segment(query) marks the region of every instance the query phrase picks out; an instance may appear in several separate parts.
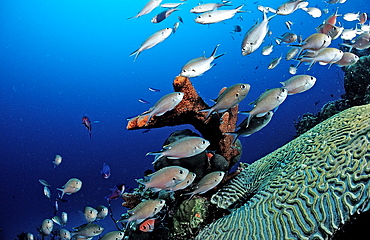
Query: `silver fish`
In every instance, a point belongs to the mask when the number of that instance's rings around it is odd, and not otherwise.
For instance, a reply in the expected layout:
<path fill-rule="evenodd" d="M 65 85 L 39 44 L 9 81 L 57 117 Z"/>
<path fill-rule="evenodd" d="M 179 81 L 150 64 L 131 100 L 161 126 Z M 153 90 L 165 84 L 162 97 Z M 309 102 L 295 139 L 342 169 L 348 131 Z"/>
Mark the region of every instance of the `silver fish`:
<path fill-rule="evenodd" d="M 153 216 L 158 213 L 162 209 L 165 204 L 165 200 L 160 199 L 156 199 L 154 200 L 147 200 L 140 203 L 134 208 L 128 212 L 130 216 L 127 221 L 129 223 L 133 221 L 137 222 L 135 223 L 140 223 L 144 220 Z"/>
<path fill-rule="evenodd" d="M 249 125 L 248 122 L 248 118 L 244 119 L 242 123 L 239 124 L 236 131 L 231 133 L 226 133 L 228 134 L 236 136 L 235 137 L 233 141 L 233 144 L 239 136 L 245 136 L 243 137 L 249 136 L 254 133 L 261 130 L 263 128 L 271 121 L 273 115 L 273 111 L 268 111 L 266 114 L 260 117 L 255 116 L 250 120 Z M 247 123 L 248 125 L 246 128 Z"/>
<path fill-rule="evenodd" d="M 46 180 L 40 179 L 39 180 L 39 181 L 42 185 L 48 187 L 52 185 L 48 184 Z"/>
<path fill-rule="evenodd" d="M 173 26 L 173 32 L 174 34 L 177 30 L 180 24 L 180 22 L 176 22 Z"/>
<path fill-rule="evenodd" d="M 147 111 L 140 115 L 144 115 L 148 114 L 149 116 L 145 124 L 146 126 L 153 116 L 161 116 L 167 112 L 172 110 L 173 109 L 182 101 L 184 94 L 185 93 L 179 92 L 174 92 L 166 95 L 159 99 L 153 107 L 152 107 Z"/>
<path fill-rule="evenodd" d="M 303 50 L 307 50 L 318 51 L 327 47 L 330 45 L 332 38 L 329 36 L 325 34 L 321 33 L 316 33 L 311 35 L 307 38 L 300 44 L 294 45 L 288 45 L 290 46 L 300 48 L 300 52 Z"/>
<path fill-rule="evenodd" d="M 130 54 L 130 56 L 131 56 L 135 55 L 134 62 L 135 62 L 137 58 L 140 54 L 143 51 L 149 49 L 162 42 L 169 37 L 172 32 L 172 28 L 166 28 L 156 32 L 149 37 L 141 44 L 139 48 Z"/>
<path fill-rule="evenodd" d="M 271 43 L 270 45 L 263 47 L 262 51 L 262 55 L 266 56 L 271 54 L 273 50 L 273 44 Z"/>
<path fill-rule="evenodd" d="M 240 9 L 245 5 L 241 5 L 235 9 L 227 10 L 214 10 L 210 12 L 206 12 L 199 15 L 195 20 L 196 23 L 204 24 L 208 24 L 217 23 L 231 18 L 235 16 L 235 14 L 239 12 L 244 12 Z"/>
<path fill-rule="evenodd" d="M 300 51 L 300 48 L 292 47 L 287 53 L 285 58 L 286 60 L 290 60 L 294 58 Z"/>
<path fill-rule="evenodd" d="M 217 103 L 209 109 L 203 110 L 201 111 L 204 112 L 208 112 L 206 116 L 206 120 L 212 113 L 217 112 L 224 112 L 240 103 L 247 95 L 248 94 L 250 89 L 250 85 L 248 84 L 243 83 L 239 83 L 229 87 L 225 90 L 214 100 Z"/>
<path fill-rule="evenodd" d="M 254 107 L 250 112 L 249 110 L 249 114 L 245 127 L 247 128 L 253 116 L 267 113 L 267 112 L 272 110 L 279 106 L 279 105 L 283 103 L 287 96 L 288 91 L 284 88 L 275 88 L 267 90 L 259 97 L 259 98 L 251 103 L 249 103 L 254 105 Z"/>
<path fill-rule="evenodd" d="M 280 15 L 288 15 L 292 13 L 296 10 L 303 7 L 306 7 L 308 4 L 309 3 L 304 0 L 290 0 L 280 5 L 276 11 L 277 14 Z"/>
<path fill-rule="evenodd" d="M 189 137 L 184 137 L 170 144 L 163 147 L 163 150 L 156 152 L 150 152 L 145 155 L 157 155 L 157 157 L 155 161 L 161 157 L 165 156 L 169 159 L 178 159 L 190 157 L 198 154 L 204 151 L 210 145 L 209 141 L 205 139 L 200 137 L 188 136 Z"/>
<path fill-rule="evenodd" d="M 76 231 L 71 233 L 73 237 L 77 236 L 80 237 L 91 238 L 100 235 L 104 230 L 105 229 L 101 226 L 97 224 L 93 223 L 87 223 L 77 227 L 72 228 L 76 230 Z"/>
<path fill-rule="evenodd" d="M 268 69 L 273 69 L 281 62 L 282 56 L 281 54 L 281 56 L 273 59 L 268 66 Z"/>
<path fill-rule="evenodd" d="M 62 157 L 60 155 L 56 155 L 54 161 L 53 160 L 54 165 L 54 169 L 55 168 L 60 165 L 60 164 L 62 161 Z"/>
<path fill-rule="evenodd" d="M 137 13 L 138 14 L 134 16 L 127 19 L 138 18 L 139 18 L 139 17 L 149 13 L 154 9 L 159 6 L 162 1 L 163 0 L 150 0 L 141 10 L 141 11 Z"/>
<path fill-rule="evenodd" d="M 214 60 L 224 55 L 225 53 L 215 56 L 216 52 L 219 46 L 219 43 L 214 49 L 210 57 L 207 58 L 203 56 L 198 58 L 193 59 L 188 62 L 183 66 L 181 71 L 180 76 L 188 77 L 189 78 L 196 77 L 201 75 L 205 72 L 212 68 L 215 64 L 212 64 L 213 60 Z"/>
<path fill-rule="evenodd" d="M 212 172 L 204 176 L 196 185 L 195 190 L 190 193 L 186 193 L 189 194 L 191 194 L 191 197 L 196 194 L 202 194 L 209 191 L 210 190 L 217 186 L 222 180 L 225 174 L 225 172 L 221 171 L 215 171 L 217 172 Z"/>
<path fill-rule="evenodd" d="M 301 93 L 308 90 L 313 87 L 316 81 L 316 78 L 312 76 L 308 75 L 296 75 L 298 76 L 294 76 L 283 82 L 279 82 L 283 85 L 284 89 L 285 87 L 288 91 L 288 95 L 292 95 L 297 93 Z"/>
<path fill-rule="evenodd" d="M 313 7 L 308 7 L 310 8 L 305 7 L 301 7 L 301 9 L 305 11 L 311 16 L 314 18 L 316 18 L 321 17 L 322 13 L 322 12 L 319 8 Z"/>
<path fill-rule="evenodd" d="M 353 40 L 352 44 L 346 44 L 342 43 L 343 46 L 345 46 L 349 47 L 349 52 L 351 52 L 353 48 L 354 48 L 358 50 L 362 50 L 366 49 L 370 47 L 370 33 L 366 32 L 360 34 L 357 38 Z"/>
<path fill-rule="evenodd" d="M 164 8 L 176 8 L 181 5 L 185 3 L 167 3 L 159 5 Z"/>
<path fill-rule="evenodd" d="M 153 173 L 148 176 L 149 180 L 148 181 L 144 181 L 140 179 L 136 181 L 145 186 L 144 193 L 146 189 L 150 188 L 155 192 L 165 189 L 171 189 L 177 185 L 178 184 L 185 180 L 189 172 L 187 169 L 179 166 L 168 166 L 170 167 L 165 167 Z"/>
<path fill-rule="evenodd" d="M 348 52 L 344 52 L 343 56 L 342 56 L 341 60 L 340 60 L 337 62 L 334 63 L 341 67 L 345 66 L 349 66 L 355 64 L 359 59 L 360 58 L 356 55 L 352 53 Z"/>
<path fill-rule="evenodd" d="M 98 211 L 95 209 L 91 207 L 87 206 L 86 208 L 85 206 L 84 213 L 84 217 L 86 221 L 90 223 L 91 222 L 95 221 L 97 217 Z"/>
<path fill-rule="evenodd" d="M 230 1 L 224 1 L 221 3 L 211 3 L 201 4 L 197 6 L 192 8 L 190 11 L 192 13 L 202 13 L 211 11 L 215 10 L 220 7 L 225 6 L 232 6 L 226 3 L 230 3 Z"/>
<path fill-rule="evenodd" d="M 54 216 L 52 219 L 52 221 L 60 226 L 62 226 L 62 222 L 60 218 L 58 216 Z"/>
<path fill-rule="evenodd" d="M 191 172 L 189 172 L 184 181 L 181 182 L 177 184 L 173 187 L 171 188 L 165 189 L 163 190 L 176 191 L 184 189 L 192 184 L 196 177 L 196 174 Z"/>
<path fill-rule="evenodd" d="M 338 61 L 342 58 L 344 53 L 340 50 L 335 48 L 326 48 L 322 50 L 317 52 L 308 52 L 303 55 L 297 59 L 301 62 L 297 65 L 297 67 L 303 62 L 308 62 L 310 63 L 308 69 L 309 71 L 315 63 L 318 62 L 322 65 L 331 64 L 333 64 Z"/>
<path fill-rule="evenodd" d="M 61 239 L 62 240 L 70 240 L 71 238 L 71 233 L 66 229 L 60 229 L 59 234 L 59 235 Z"/>
<path fill-rule="evenodd" d="M 62 224 L 63 226 L 66 225 L 66 224 L 68 220 L 68 214 L 66 212 L 62 212 L 61 217 Z"/>
<path fill-rule="evenodd" d="M 50 199 L 51 195 L 49 188 L 46 186 L 44 186 L 44 195 L 48 198 Z"/>
<path fill-rule="evenodd" d="M 101 238 L 98 240 L 122 240 L 124 236 L 124 232 L 118 231 L 112 231 L 108 233 L 107 233 Z"/>
<path fill-rule="evenodd" d="M 109 213 L 108 208 L 103 205 L 99 205 L 96 209 L 98 212 L 96 219 L 99 220 L 104 219 L 108 214 Z"/>
<path fill-rule="evenodd" d="M 263 12 L 263 20 L 259 23 L 257 23 L 248 30 L 245 35 L 241 46 L 241 52 L 243 56 L 250 54 L 258 49 L 261 45 L 268 31 L 269 27 L 268 26 L 268 22 L 276 15 L 270 16 L 268 19 L 265 12 Z"/>
<path fill-rule="evenodd" d="M 41 226 L 41 230 L 44 235 L 50 235 L 52 231 L 53 227 L 53 225 L 54 225 L 52 220 L 50 219 L 45 219 L 42 224 Z"/>
<path fill-rule="evenodd" d="M 63 191 L 62 192 L 61 198 L 63 198 L 64 194 L 70 195 L 77 192 L 81 189 L 82 185 L 82 181 L 76 178 L 71 178 L 71 179 L 67 181 L 67 182 L 63 187 L 62 189 L 57 188 L 57 190 Z"/>

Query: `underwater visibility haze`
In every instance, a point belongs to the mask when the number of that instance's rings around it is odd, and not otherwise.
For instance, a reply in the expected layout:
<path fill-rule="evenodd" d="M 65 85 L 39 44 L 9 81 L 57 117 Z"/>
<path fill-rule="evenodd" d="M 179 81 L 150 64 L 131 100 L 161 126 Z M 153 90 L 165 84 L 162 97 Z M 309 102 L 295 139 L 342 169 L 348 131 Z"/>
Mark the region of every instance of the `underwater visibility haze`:
<path fill-rule="evenodd" d="M 300 8 L 289 15 L 277 15 L 270 20 L 269 25 L 272 35 L 266 36 L 260 48 L 245 57 L 241 53 L 241 45 L 245 34 L 258 20 L 262 22 L 263 14 L 257 9 L 258 5 L 268 6 L 275 9 L 285 1 L 262 0 L 256 1 L 234 0 L 221 9 L 234 9 L 244 4 L 240 12 L 230 19 L 214 24 L 200 24 L 193 21 L 198 15 L 189 11 L 200 2 L 193 0 L 181 1 L 180 8 L 158 24 L 150 20 L 166 8 L 157 7 L 151 13 L 132 19 L 146 4 L 148 0 L 58 0 L 38 1 L 2 0 L 1 4 L 0 44 L 1 48 L 0 61 L 0 105 L 1 199 L 0 240 L 16 239 L 21 232 L 38 235 L 36 228 L 40 226 L 44 219 L 53 217 L 57 202 L 59 215 L 63 212 L 68 212 L 68 221 L 65 228 L 70 230 L 85 223 L 83 212 L 86 206 L 95 207 L 108 204 L 106 198 L 112 187 L 124 183 L 127 189 L 138 187 L 137 179 L 142 178 L 146 170 L 153 169 L 153 156 L 146 156 L 146 152 L 159 151 L 167 137 L 175 130 L 190 129 L 197 132 L 190 124 L 148 130 L 126 130 L 127 119 L 145 112 L 166 94 L 173 92 L 172 82 L 188 61 L 201 56 L 210 57 L 215 47 L 219 44 L 216 55 L 226 53 L 214 60 L 215 65 L 202 75 L 190 79 L 199 94 L 210 106 L 223 87 L 228 87 L 238 83 L 246 83 L 251 85 L 249 93 L 239 105 L 239 111 L 249 111 L 253 107 L 249 103 L 255 100 L 267 89 L 282 87 L 281 83 L 293 76 L 289 72 L 289 66 L 299 62 L 285 59 L 285 54 L 290 48 L 287 43 L 276 44 L 276 38 L 287 32 L 293 32 L 306 38 L 316 32 L 316 28 L 339 7 L 339 14 L 365 12 L 370 9 L 370 2 L 349 0 L 341 4 L 328 4 L 319 0 L 309 0 L 309 6 L 329 10 L 316 19 Z M 335 64 L 329 68 L 316 63 L 310 70 L 303 64 L 298 67 L 297 74 L 313 75 L 317 80 L 311 90 L 290 96 L 276 109 L 271 122 L 263 129 L 248 137 L 239 137 L 243 147 L 241 161 L 251 163 L 282 146 L 294 138 L 295 134 L 294 122 L 306 112 L 317 113 L 326 102 L 337 99 L 344 93 L 343 84 L 344 71 Z M 161 29 L 172 28 L 176 22 L 180 22 L 177 30 L 162 42 L 152 48 L 143 51 L 136 57 L 130 55 L 150 36 Z M 71 195 L 63 195 L 63 201 L 56 200 L 62 187 L 70 178 L 79 178 L 82 182 L 81 190 Z M 128 210 L 122 206 L 122 197 L 112 201 L 112 210 L 116 220 Z M 97 223 L 105 228 L 104 234 L 116 229 L 112 220 L 108 217 Z M 345 21 L 341 16 L 337 19 L 345 29 L 356 28 L 356 22 Z M 44 187 L 38 180 L 43 179 L 50 183 L 51 199 L 44 195 Z M 272 53 L 266 56 L 261 54 L 262 48 L 270 44 L 274 45 Z M 270 62 L 282 55 L 283 59 L 275 68 L 268 69 Z M 331 47 L 337 48 L 344 41 L 340 37 L 331 43 Z M 61 164 L 54 163 L 56 155 L 62 156 Z M 287 29 L 286 21 L 292 21 L 291 31 Z M 246 116 L 239 114 L 239 124 Z M 81 119 L 85 116 L 89 118 L 83 125 Z M 91 136 L 88 132 L 91 123 Z M 269 11 L 268 16 L 275 15 Z"/>

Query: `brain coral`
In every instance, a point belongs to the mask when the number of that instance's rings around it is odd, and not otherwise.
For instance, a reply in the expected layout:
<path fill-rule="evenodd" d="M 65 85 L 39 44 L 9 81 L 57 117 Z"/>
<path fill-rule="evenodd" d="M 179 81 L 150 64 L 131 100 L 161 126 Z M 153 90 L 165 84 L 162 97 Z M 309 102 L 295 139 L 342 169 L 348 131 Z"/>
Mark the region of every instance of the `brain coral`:
<path fill-rule="evenodd" d="M 200 232 L 196 239 L 329 239 L 341 225 L 349 221 L 351 215 L 357 212 L 367 211 L 370 207 L 370 105 L 364 105 L 346 110 L 330 118 L 274 152 L 250 165 L 229 185 L 224 187 L 212 200 L 220 206 L 226 208 L 237 201 L 244 200 L 243 205 L 228 215 L 215 221 Z"/>

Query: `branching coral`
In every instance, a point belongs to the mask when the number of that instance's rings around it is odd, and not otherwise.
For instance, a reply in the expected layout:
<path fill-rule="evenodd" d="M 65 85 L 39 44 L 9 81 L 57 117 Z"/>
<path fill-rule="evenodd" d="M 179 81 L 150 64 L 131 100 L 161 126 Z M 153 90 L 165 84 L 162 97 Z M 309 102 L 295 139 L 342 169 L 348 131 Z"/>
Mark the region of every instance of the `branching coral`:
<path fill-rule="evenodd" d="M 209 119 L 205 119 L 206 113 L 199 110 L 208 109 L 209 107 L 198 94 L 197 92 L 188 78 L 177 76 L 173 83 L 174 90 L 177 92 L 183 92 L 184 94 L 183 100 L 172 110 L 161 116 L 154 117 L 146 124 L 149 115 L 140 115 L 130 120 L 127 125 L 127 130 L 142 129 L 159 128 L 167 126 L 172 126 L 186 124 L 191 124 L 200 132 L 205 139 L 209 140 L 211 144 L 209 148 L 214 150 L 225 158 L 229 162 L 240 153 L 238 149 L 231 146 L 232 145 L 233 137 L 229 135 L 223 135 L 227 132 L 233 132 L 235 129 L 237 119 L 238 109 L 237 105 L 221 115 L 221 120 L 219 114 L 213 114 Z"/>

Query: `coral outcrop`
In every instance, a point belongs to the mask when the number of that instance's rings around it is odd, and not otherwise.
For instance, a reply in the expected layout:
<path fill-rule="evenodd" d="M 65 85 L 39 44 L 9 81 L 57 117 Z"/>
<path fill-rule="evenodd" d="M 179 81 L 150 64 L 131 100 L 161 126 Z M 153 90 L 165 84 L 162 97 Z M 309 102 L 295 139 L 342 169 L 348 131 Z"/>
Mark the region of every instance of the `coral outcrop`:
<path fill-rule="evenodd" d="M 345 94 L 342 95 L 342 98 L 337 100 L 326 103 L 322 108 L 319 113 L 315 114 L 309 113 L 304 114 L 300 120 L 295 123 L 296 130 L 297 136 L 305 132 L 313 127 L 319 123 L 340 112 L 344 110 L 354 106 L 358 106 L 370 103 L 370 56 L 362 56 L 356 64 L 343 68 L 345 72 L 344 80 L 344 84 Z"/>
<path fill-rule="evenodd" d="M 221 120 L 219 114 L 212 114 L 209 119 L 206 119 L 206 112 L 200 112 L 200 110 L 207 109 L 209 107 L 198 94 L 197 92 L 188 78 L 177 76 L 173 83 L 174 91 L 184 93 L 183 100 L 172 110 L 161 116 L 157 116 L 152 118 L 147 125 L 145 125 L 148 115 L 140 115 L 130 120 L 127 125 L 127 130 L 142 129 L 159 128 L 167 126 L 172 126 L 186 124 L 191 124 L 201 133 L 203 138 L 207 139 L 211 144 L 209 148 L 221 155 L 230 163 L 231 160 L 240 154 L 238 148 L 231 147 L 233 139 L 232 135 L 224 135 L 225 132 L 233 132 L 235 129 L 238 111 L 237 105 L 221 115 Z"/>
<path fill-rule="evenodd" d="M 223 208 L 241 207 L 237 208 L 230 214 L 219 219 L 205 228 L 196 238 L 204 240 L 213 239 L 327 239 L 333 236 L 338 229 L 348 222 L 354 214 L 369 211 L 370 205 L 370 104 L 348 109 L 330 118 L 274 152 L 246 167 L 239 175 L 212 197 L 212 202 Z"/>

